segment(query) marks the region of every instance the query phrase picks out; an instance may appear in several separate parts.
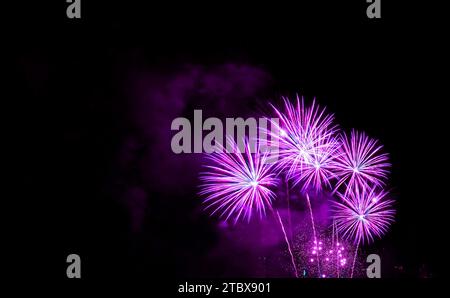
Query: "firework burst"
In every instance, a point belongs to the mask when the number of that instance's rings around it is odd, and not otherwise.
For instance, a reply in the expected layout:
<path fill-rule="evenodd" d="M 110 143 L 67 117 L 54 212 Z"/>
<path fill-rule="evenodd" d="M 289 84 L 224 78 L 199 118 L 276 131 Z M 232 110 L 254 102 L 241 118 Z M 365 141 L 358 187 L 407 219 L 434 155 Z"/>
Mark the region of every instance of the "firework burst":
<path fill-rule="evenodd" d="M 382 186 L 389 173 L 388 169 L 390 165 L 387 154 L 381 152 L 383 146 L 378 144 L 377 140 L 369 138 L 364 132 L 359 132 L 352 130 L 350 137 L 346 134 L 342 134 L 342 143 L 339 147 L 339 152 L 334 164 L 334 172 L 338 175 L 339 179 L 336 185 L 336 190 L 345 183 L 346 187 L 346 192 L 361 188 L 369 188 L 373 186 Z"/>
<path fill-rule="evenodd" d="M 241 218 L 245 218 L 249 221 L 254 210 L 262 217 L 266 212 L 266 208 L 270 207 L 275 196 L 271 188 L 277 185 L 277 179 L 275 174 L 271 170 L 271 166 L 267 161 L 267 154 L 261 154 L 258 147 L 255 152 L 251 154 L 249 142 L 245 140 L 245 151 L 239 154 L 238 145 L 233 140 L 229 139 L 233 153 L 227 153 L 224 147 L 220 148 L 220 152 L 210 154 L 206 157 L 213 163 L 205 166 L 207 170 L 199 175 L 202 182 L 200 194 L 206 196 L 204 202 L 206 205 L 205 209 L 212 209 L 211 215 L 218 213 L 227 220 L 233 217 L 235 223 Z"/>
<path fill-rule="evenodd" d="M 323 185 L 330 186 L 330 179 L 335 176 L 332 171 L 338 148 L 338 142 L 335 137 L 337 130 L 337 126 L 333 124 L 334 118 L 333 114 L 327 114 L 324 107 L 323 110 L 314 100 L 310 107 L 306 106 L 303 99 L 300 99 L 297 95 L 297 102 L 294 106 L 287 98 L 283 98 L 285 109 L 284 113 L 272 106 L 280 121 L 279 124 L 271 120 L 272 126 L 276 128 L 270 132 L 272 143 L 279 148 L 279 160 L 276 167 L 279 170 L 285 171 L 288 179 L 293 181 L 294 185 L 302 183 L 302 190 L 312 188 L 318 191 L 322 189 Z"/>
<path fill-rule="evenodd" d="M 363 187 L 362 189 L 350 192 L 346 195 L 338 194 L 343 202 L 333 202 L 334 216 L 337 231 L 343 238 L 352 240 L 356 244 L 373 242 L 376 237 L 380 238 L 383 234 L 387 232 L 389 226 L 394 220 L 395 211 L 393 207 L 394 200 L 386 199 L 387 191 L 375 191 L 375 189 L 369 190 Z"/>
<path fill-rule="evenodd" d="M 234 216 L 234 224 L 242 217 L 250 221 L 254 208 L 261 218 L 266 212 L 266 208 L 270 209 L 279 223 L 291 258 L 291 262 L 294 270 L 295 276 L 298 277 L 298 273 L 293 254 L 290 244 L 288 240 L 285 228 L 278 211 L 275 211 L 271 206 L 276 194 L 270 189 L 278 184 L 276 174 L 272 171 L 272 167 L 268 160 L 268 152 L 262 154 L 257 146 L 255 153 L 251 153 L 249 141 L 244 141 L 245 149 L 243 153 L 240 152 L 237 144 L 230 138 L 228 141 L 232 148 L 232 153 L 227 153 L 225 148 L 221 147 L 218 153 L 207 155 L 213 164 L 205 166 L 208 171 L 201 173 L 200 179 L 204 182 L 201 187 L 200 195 L 206 195 L 205 204 L 207 204 L 206 209 L 212 209 L 212 215 L 218 213 L 227 220 Z"/>
<path fill-rule="evenodd" d="M 327 137 L 319 142 L 317 146 L 311 150 L 310 162 L 304 163 L 301 170 L 296 175 L 296 181 L 302 181 L 302 190 L 304 191 L 310 188 L 314 189 L 316 192 L 320 192 L 325 187 L 332 189 L 331 180 L 337 177 L 334 172 L 334 162 L 338 155 L 339 142 L 334 137 Z"/>

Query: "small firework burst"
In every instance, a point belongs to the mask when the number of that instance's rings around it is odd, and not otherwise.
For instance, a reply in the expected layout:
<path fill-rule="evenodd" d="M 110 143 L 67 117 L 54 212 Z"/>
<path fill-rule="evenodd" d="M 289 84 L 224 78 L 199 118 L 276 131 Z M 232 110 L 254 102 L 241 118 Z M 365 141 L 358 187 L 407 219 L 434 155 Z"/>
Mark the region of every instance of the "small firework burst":
<path fill-rule="evenodd" d="M 360 188 L 366 188 L 374 186 L 382 186 L 389 173 L 388 169 L 390 165 L 387 154 L 381 152 L 383 146 L 378 144 L 377 140 L 369 138 L 364 132 L 359 132 L 352 130 L 351 135 L 342 134 L 342 142 L 335 163 L 334 170 L 339 179 L 336 185 L 336 190 L 345 183 L 346 187 L 346 192 Z"/>
<path fill-rule="evenodd" d="M 265 214 L 267 206 L 270 208 L 275 195 L 271 188 L 277 185 L 277 181 L 276 174 L 271 170 L 271 166 L 267 161 L 267 154 L 260 153 L 257 147 L 255 153 L 251 153 L 249 141 L 245 140 L 245 152 L 240 154 L 237 143 L 228 138 L 233 152 L 228 154 L 224 148 L 218 152 L 207 155 L 207 157 L 212 163 L 205 166 L 207 170 L 201 173 L 200 178 L 202 182 L 200 194 L 206 197 L 204 201 L 206 208 L 212 210 L 211 215 L 218 213 L 227 220 L 233 217 L 235 224 L 241 217 L 246 218 L 249 222 L 254 209 L 261 217 Z"/>
<path fill-rule="evenodd" d="M 357 189 L 344 195 L 338 194 L 342 202 L 333 202 L 334 216 L 337 231 L 343 238 L 351 240 L 356 244 L 373 242 L 376 237 L 380 237 L 387 232 L 389 226 L 394 220 L 395 210 L 393 206 L 394 201 L 386 198 L 388 193 L 385 191 L 377 191 L 373 189 L 362 188 L 361 190 Z"/>
<path fill-rule="evenodd" d="M 304 191 L 311 188 L 317 192 L 320 192 L 324 187 L 332 189 L 331 180 L 337 176 L 333 173 L 334 166 L 334 162 L 338 154 L 339 142 L 333 137 L 329 137 L 322 140 L 323 145 L 320 145 L 312 149 L 312 153 L 310 158 L 310 162 L 305 163 L 302 169 L 296 174 L 297 181 L 302 181 L 302 190 Z"/>

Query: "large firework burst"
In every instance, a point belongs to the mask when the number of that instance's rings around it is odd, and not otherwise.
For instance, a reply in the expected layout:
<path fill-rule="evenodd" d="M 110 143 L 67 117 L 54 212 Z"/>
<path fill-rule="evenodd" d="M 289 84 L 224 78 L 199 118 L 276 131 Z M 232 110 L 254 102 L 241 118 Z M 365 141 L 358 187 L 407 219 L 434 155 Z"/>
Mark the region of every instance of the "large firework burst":
<path fill-rule="evenodd" d="M 369 138 L 364 132 L 358 132 L 353 129 L 349 137 L 346 133 L 342 134 L 342 143 L 339 149 L 339 153 L 336 158 L 334 171 L 339 177 L 336 187 L 337 190 L 344 182 L 346 186 L 346 192 L 354 190 L 358 188 L 366 188 L 374 186 L 382 186 L 389 173 L 388 169 L 390 166 L 387 153 L 382 153 L 382 145 L 379 145 L 377 140 Z"/>
<path fill-rule="evenodd" d="M 213 214 L 218 213 L 227 220 L 232 217 L 236 223 L 241 217 L 250 220 L 254 209 L 261 216 L 265 214 L 267 206 L 271 208 L 272 201 L 275 197 L 274 193 L 270 188 L 277 185 L 277 179 L 275 173 L 271 170 L 271 166 L 267 161 L 267 154 L 260 153 L 257 147 L 255 153 L 251 153 L 249 142 L 245 141 L 245 152 L 239 153 L 238 146 L 232 139 L 227 139 L 232 148 L 232 153 L 228 153 L 222 146 L 220 152 L 207 155 L 211 163 L 205 166 L 207 170 L 201 173 L 200 178 L 202 182 L 200 194 L 206 196 L 204 202 L 206 205 L 206 209 L 211 209 Z"/>
<path fill-rule="evenodd" d="M 297 96 L 297 102 L 295 106 L 286 98 L 284 98 L 284 113 L 274 107 L 275 112 L 279 118 L 280 122 L 278 123 L 271 121 L 272 125 L 275 129 L 270 132 L 271 138 L 271 143 L 279 148 L 279 160 L 277 164 L 277 169 L 285 171 L 288 179 L 293 181 L 295 185 L 301 182 L 303 191 L 312 187 L 312 188 L 318 191 L 324 186 L 330 186 L 330 179 L 335 176 L 332 171 L 334 165 L 333 161 L 336 157 L 338 145 L 335 135 L 337 131 L 337 126 L 333 124 L 334 116 L 326 113 L 326 108 L 321 108 L 314 100 L 310 107 L 305 106 L 304 99 Z"/>
<path fill-rule="evenodd" d="M 362 188 L 351 191 L 344 195 L 338 194 L 343 202 L 333 202 L 334 216 L 337 231 L 343 238 L 351 240 L 359 245 L 361 243 L 369 243 L 374 241 L 375 236 L 379 238 L 387 231 L 389 226 L 394 220 L 395 210 L 393 206 L 394 201 L 386 198 L 388 193 L 385 191 L 377 191 L 373 189 Z"/>

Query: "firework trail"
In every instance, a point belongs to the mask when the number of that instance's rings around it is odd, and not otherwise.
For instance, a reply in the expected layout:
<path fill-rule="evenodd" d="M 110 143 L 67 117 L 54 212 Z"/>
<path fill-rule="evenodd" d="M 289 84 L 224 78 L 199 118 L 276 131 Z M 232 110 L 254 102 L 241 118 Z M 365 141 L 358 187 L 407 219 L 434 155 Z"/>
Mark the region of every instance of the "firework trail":
<path fill-rule="evenodd" d="M 317 237 L 313 214 L 310 199 L 308 193 L 307 195 L 306 193 L 307 203 L 309 210 L 312 226 L 313 234 L 314 244 L 317 244 Z M 320 271 L 320 265 L 319 254 L 316 255 L 317 259 L 317 263 L 319 278 L 321 274 Z"/>
<path fill-rule="evenodd" d="M 291 242 L 293 240 L 292 223 L 290 209 L 290 198 L 289 187 L 289 183 L 287 179 L 286 179 L 285 183 L 286 191 L 287 211 L 288 209 L 288 220 L 289 230 L 290 238 Z"/>
<path fill-rule="evenodd" d="M 369 138 L 364 132 L 358 132 L 353 129 L 349 137 L 345 132 L 341 136 L 341 146 L 339 146 L 339 153 L 334 163 L 334 171 L 339 178 L 335 190 L 345 183 L 346 187 L 345 193 L 352 191 L 358 188 L 369 188 L 373 186 L 382 186 L 389 173 L 388 169 L 390 165 L 387 154 L 381 152 L 383 146 L 378 144 L 377 140 Z"/>
<path fill-rule="evenodd" d="M 278 220 L 282 229 L 286 244 L 287 244 L 288 250 L 290 254 L 292 264 L 294 268 L 295 276 L 297 279 L 298 277 L 298 273 L 297 268 L 295 264 L 295 261 L 293 253 L 289 242 L 287 237 L 285 229 L 278 211 L 274 212 L 276 213 Z"/>
<path fill-rule="evenodd" d="M 207 171 L 201 173 L 200 178 L 203 183 L 201 187 L 200 195 L 205 196 L 204 202 L 206 205 L 205 209 L 212 209 L 211 216 L 219 212 L 221 217 L 225 217 L 226 221 L 234 216 L 234 224 L 242 217 L 250 221 L 254 208 L 261 218 L 265 214 L 267 207 L 279 221 L 291 258 L 292 265 L 294 269 L 296 277 L 298 277 L 297 269 L 294 260 L 293 254 L 286 233 L 283 223 L 278 213 L 272 208 L 272 203 L 275 198 L 274 192 L 270 189 L 278 184 L 278 180 L 272 170 L 272 166 L 267 161 L 267 153 L 261 154 L 257 146 L 255 153 L 251 153 L 249 142 L 244 140 L 245 150 L 240 154 L 238 146 L 232 139 L 228 139 L 234 153 L 227 153 L 223 146 L 219 146 L 219 150 L 207 156 L 207 157 L 213 164 L 206 165 Z"/>
<path fill-rule="evenodd" d="M 339 243 L 338 234 L 337 236 L 336 229 L 335 220 L 333 220 L 332 227 L 332 242 L 331 246 L 334 250 L 335 248 L 335 240 L 336 238 L 336 243 Z M 338 279 L 339 277 L 339 261 L 337 257 L 336 259 L 336 275 Z M 336 251 L 336 257 L 338 253 L 338 252 L 337 248 Z M 331 249 L 330 254 L 333 252 Z"/>
<path fill-rule="evenodd" d="M 351 278 L 353 275 L 353 270 L 356 257 L 360 244 L 369 243 L 374 241 L 375 237 L 380 237 L 387 232 L 389 226 L 394 220 L 395 211 L 393 207 L 394 200 L 386 199 L 388 193 L 384 190 L 376 192 L 375 188 L 369 190 L 364 187 L 361 189 L 356 189 L 343 195 L 338 194 L 342 202 L 333 202 L 334 216 L 336 223 L 336 231 L 341 234 L 343 238 L 351 240 L 356 244 L 355 254 L 353 264 Z"/>
<path fill-rule="evenodd" d="M 358 253 L 358 249 L 359 249 L 360 242 L 358 242 L 354 252 L 354 256 L 351 269 L 351 273 L 350 278 L 353 278 L 355 264 Z"/>

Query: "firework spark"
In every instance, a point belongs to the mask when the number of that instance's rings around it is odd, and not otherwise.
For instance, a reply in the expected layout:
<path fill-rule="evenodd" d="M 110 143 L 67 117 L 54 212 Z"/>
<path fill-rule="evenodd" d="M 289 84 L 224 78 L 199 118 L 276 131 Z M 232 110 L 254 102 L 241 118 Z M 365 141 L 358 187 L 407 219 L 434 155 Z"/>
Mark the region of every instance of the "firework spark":
<path fill-rule="evenodd" d="M 389 174 L 388 167 L 390 167 L 390 163 L 388 163 L 388 155 L 381 152 L 383 146 L 378 144 L 377 140 L 369 138 L 364 132 L 359 132 L 352 130 L 350 137 L 346 134 L 342 134 L 342 142 L 335 163 L 334 170 L 339 179 L 336 185 L 336 190 L 345 183 L 346 187 L 346 192 L 354 190 L 357 188 L 366 188 L 374 186 L 383 186 L 385 180 Z"/>
<path fill-rule="evenodd" d="M 332 171 L 338 147 L 338 142 L 335 137 L 337 130 L 337 126 L 333 124 L 334 118 L 333 114 L 327 114 L 324 107 L 323 110 L 314 100 L 310 107 L 305 106 L 303 97 L 301 100 L 297 95 L 297 105 L 292 104 L 287 98 L 284 98 L 285 113 L 274 107 L 275 112 L 279 118 L 280 124 L 271 120 L 272 126 L 276 128 L 270 132 L 272 143 L 279 148 L 279 160 L 277 164 L 277 169 L 285 171 L 288 179 L 293 180 L 294 185 L 302 183 L 302 191 L 311 188 L 320 191 L 324 185 L 331 187 L 330 180 L 334 175 Z"/>
<path fill-rule="evenodd" d="M 200 178 L 202 182 L 200 194 L 206 196 L 204 203 L 207 205 L 205 209 L 212 209 L 212 215 L 218 213 L 228 221 L 233 216 L 235 224 L 241 217 L 245 218 L 249 221 L 254 209 L 262 217 L 266 212 L 266 208 L 271 206 L 273 200 L 275 195 L 271 188 L 277 185 L 278 181 L 275 174 L 271 169 L 271 165 L 267 162 L 267 154 L 260 153 L 258 147 L 255 153 L 251 154 L 249 142 L 245 140 L 245 152 L 239 154 L 238 145 L 233 140 L 229 139 L 234 153 L 227 153 L 224 148 L 218 152 L 207 155 L 207 158 L 213 163 L 210 165 L 206 165 L 207 171 L 201 173 Z"/>
<path fill-rule="evenodd" d="M 373 242 L 376 237 L 380 238 L 383 234 L 387 232 L 389 226 L 394 220 L 395 211 L 393 207 L 394 200 L 386 199 L 387 191 L 382 191 L 368 190 L 365 188 L 361 188 L 363 189 L 350 192 L 346 195 L 338 194 L 343 202 L 333 202 L 334 216 L 337 231 L 344 239 L 351 239 L 355 244 Z"/>

